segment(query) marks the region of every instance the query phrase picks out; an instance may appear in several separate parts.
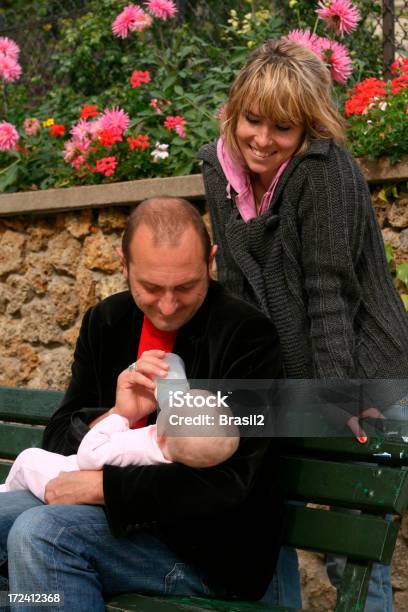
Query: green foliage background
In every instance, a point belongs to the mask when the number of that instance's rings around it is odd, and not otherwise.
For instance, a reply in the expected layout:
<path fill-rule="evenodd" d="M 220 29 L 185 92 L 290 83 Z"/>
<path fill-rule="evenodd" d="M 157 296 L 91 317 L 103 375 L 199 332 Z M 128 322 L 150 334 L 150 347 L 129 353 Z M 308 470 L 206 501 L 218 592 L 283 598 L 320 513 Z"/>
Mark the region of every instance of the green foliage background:
<path fill-rule="evenodd" d="M 51 117 L 58 123 L 64 123 L 68 129 L 76 121 L 83 104 L 96 104 L 99 109 L 115 106 L 123 107 L 132 119 L 131 130 L 149 134 L 151 141 L 169 142 L 169 134 L 162 125 L 162 121 L 148 105 L 152 97 L 172 101 L 171 114 L 183 115 L 187 122 L 188 139 L 172 135 L 168 159 L 153 165 L 148 153 L 139 154 L 137 159 L 130 157 L 113 179 L 103 178 L 99 175 L 87 176 L 86 182 L 99 182 L 103 180 L 123 180 L 149 176 L 186 174 L 199 170 L 194 154 L 202 144 L 216 138 L 218 131 L 216 115 L 226 98 L 229 86 L 251 49 L 269 38 L 278 37 L 295 28 L 314 28 L 316 20 L 316 0 L 224 0 L 178 0 L 178 19 L 165 22 L 154 20 L 153 27 L 139 34 L 135 33 L 123 40 L 112 35 L 111 25 L 118 13 L 128 4 L 129 0 L 67 0 L 61 3 L 54 0 L 4 0 L 1 7 L 9 30 L 0 33 L 14 38 L 22 47 L 21 62 L 24 72 L 22 83 L 4 88 L 0 119 L 6 119 L 20 127 L 27 116 L 34 116 L 41 120 Z M 81 180 L 62 159 L 62 144 L 43 135 L 36 141 L 36 157 L 10 159 L 9 153 L 0 156 L 0 190 L 30 189 L 33 185 L 41 188 L 81 184 Z M 355 0 L 363 17 L 362 26 L 344 41 L 351 50 L 355 68 L 350 85 L 364 77 L 378 74 L 381 68 L 381 42 L 374 32 L 381 5 L 377 0 Z M 137 89 L 130 89 L 129 78 L 133 70 L 150 70 L 152 82 Z M 336 94 L 341 105 L 347 90 L 336 86 Z M 231 9 L 236 11 L 235 25 L 229 21 Z"/>

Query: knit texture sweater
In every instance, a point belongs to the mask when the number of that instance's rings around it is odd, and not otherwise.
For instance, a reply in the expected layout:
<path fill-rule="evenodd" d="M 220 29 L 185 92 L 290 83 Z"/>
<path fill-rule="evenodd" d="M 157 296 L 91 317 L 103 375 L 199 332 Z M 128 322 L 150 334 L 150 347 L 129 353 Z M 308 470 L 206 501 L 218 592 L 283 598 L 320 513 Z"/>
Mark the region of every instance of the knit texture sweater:
<path fill-rule="evenodd" d="M 217 263 L 219 279 L 231 292 L 255 305 L 272 319 L 278 331 L 283 353 L 286 376 L 292 378 L 408 378 L 408 318 L 388 270 L 382 238 L 364 176 L 350 154 L 330 140 L 314 140 L 304 155 L 291 160 L 279 181 L 270 206 L 266 212 L 246 223 L 238 212 L 233 188 L 229 199 L 227 193 L 227 181 L 217 158 L 216 143 L 205 145 L 197 155 L 203 162 L 203 175 L 215 242 L 218 246 Z"/>

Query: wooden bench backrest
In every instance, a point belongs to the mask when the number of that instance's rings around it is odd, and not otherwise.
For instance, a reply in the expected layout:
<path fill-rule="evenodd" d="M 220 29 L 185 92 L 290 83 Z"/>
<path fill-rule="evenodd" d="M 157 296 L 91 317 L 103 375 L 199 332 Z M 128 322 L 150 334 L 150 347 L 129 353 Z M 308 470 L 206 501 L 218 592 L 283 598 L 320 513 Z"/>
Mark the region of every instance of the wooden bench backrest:
<path fill-rule="evenodd" d="M 27 447 L 40 447 L 44 428 L 50 417 L 56 410 L 63 396 L 61 391 L 20 388 L 0 387 L 0 481 L 3 482 L 16 455 Z"/>

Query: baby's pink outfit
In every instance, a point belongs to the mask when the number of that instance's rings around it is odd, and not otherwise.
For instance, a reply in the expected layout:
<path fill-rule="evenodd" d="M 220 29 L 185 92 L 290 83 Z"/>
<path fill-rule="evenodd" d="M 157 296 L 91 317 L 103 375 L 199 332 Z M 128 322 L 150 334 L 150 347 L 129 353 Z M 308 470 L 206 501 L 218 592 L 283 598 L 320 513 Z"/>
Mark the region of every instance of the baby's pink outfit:
<path fill-rule="evenodd" d="M 122 467 L 130 465 L 152 465 L 166 463 L 171 463 L 164 456 L 157 443 L 156 424 L 138 429 L 129 429 L 129 423 L 127 419 L 116 414 L 112 414 L 99 422 L 85 435 L 79 447 L 76 455 L 65 456 L 36 448 L 30 448 L 21 452 L 16 459 L 4 484 L 0 486 L 0 492 L 22 490 L 29 490 L 44 502 L 45 487 L 49 480 L 58 476 L 61 471 L 94 470 L 100 470 L 106 464 Z"/>

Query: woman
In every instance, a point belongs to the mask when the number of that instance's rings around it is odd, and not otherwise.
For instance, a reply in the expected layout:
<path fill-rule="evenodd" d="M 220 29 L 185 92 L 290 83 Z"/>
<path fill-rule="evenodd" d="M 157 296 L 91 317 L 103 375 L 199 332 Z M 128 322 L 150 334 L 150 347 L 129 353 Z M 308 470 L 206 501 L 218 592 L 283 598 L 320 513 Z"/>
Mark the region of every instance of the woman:
<path fill-rule="evenodd" d="M 282 39 L 267 42 L 253 52 L 233 83 L 221 122 L 221 139 L 200 149 L 199 158 L 203 160 L 203 174 L 215 241 L 218 245 L 217 262 L 219 280 L 235 294 L 255 304 L 273 319 L 280 337 L 287 377 L 296 379 L 408 378 L 408 319 L 388 271 L 382 240 L 366 183 L 356 163 L 344 148 L 346 129 L 332 99 L 330 71 L 313 52 L 295 43 Z M 337 409 L 334 420 L 341 425 L 347 424 L 358 435 L 358 417 Z M 366 606 L 366 610 L 391 610 L 391 603 L 386 604 Z M 379 411 L 370 408 L 366 415 L 379 416 Z M 382 399 L 381 408 L 388 403 Z"/>

